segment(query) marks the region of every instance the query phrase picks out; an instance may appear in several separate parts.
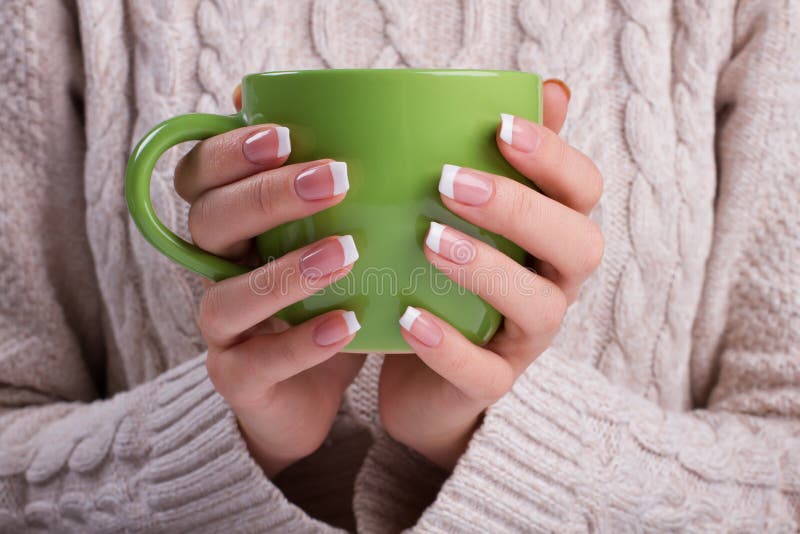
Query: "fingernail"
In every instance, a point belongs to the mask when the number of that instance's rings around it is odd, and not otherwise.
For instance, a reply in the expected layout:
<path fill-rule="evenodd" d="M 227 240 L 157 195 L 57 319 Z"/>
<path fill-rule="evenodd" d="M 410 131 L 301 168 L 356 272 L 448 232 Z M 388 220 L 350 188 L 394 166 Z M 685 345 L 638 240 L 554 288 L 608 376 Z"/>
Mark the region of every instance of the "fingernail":
<path fill-rule="evenodd" d="M 317 278 L 324 276 L 353 263 L 358 259 L 358 254 L 352 235 L 346 235 L 324 240 L 311 248 L 299 260 L 301 274 L 308 278 Z"/>
<path fill-rule="evenodd" d="M 467 237 L 451 228 L 436 222 L 432 221 L 425 242 L 426 246 L 434 252 L 455 263 L 460 264 L 466 264 L 472 261 L 475 257 L 477 252 L 475 247 Z"/>
<path fill-rule="evenodd" d="M 566 95 L 568 102 L 571 98 L 571 91 L 567 84 L 563 80 L 556 78 L 550 78 L 552 79 L 545 80 L 544 84 L 553 83 L 559 85 Z"/>
<path fill-rule="evenodd" d="M 422 343 L 427 346 L 432 347 L 438 346 L 442 339 L 443 333 L 439 327 L 432 321 L 423 316 L 420 311 L 416 308 L 408 306 L 399 320 L 401 327 L 407 331 Z"/>
<path fill-rule="evenodd" d="M 244 156 L 247 160 L 254 164 L 261 165 L 267 164 L 276 159 L 281 158 L 287 155 L 291 152 L 291 147 L 289 129 L 282 126 L 272 127 L 257 132 L 249 136 L 244 142 L 242 148 Z"/>
<path fill-rule="evenodd" d="M 330 198 L 349 190 L 349 184 L 347 170 L 347 166 L 345 162 L 334 161 L 330 163 L 313 167 L 305 170 L 295 178 L 295 189 L 299 197 L 308 200 L 314 200 Z"/>
<path fill-rule="evenodd" d="M 482 173 L 446 163 L 443 167 L 439 184 L 439 192 L 447 197 L 462 203 L 475 206 L 481 205 L 487 202 L 493 193 L 493 181 Z"/>
<path fill-rule="evenodd" d="M 341 314 L 336 315 L 325 320 L 315 327 L 312 336 L 315 343 L 321 346 L 327 346 L 336 343 L 358 331 L 361 327 L 353 311 L 347 311 Z"/>
<path fill-rule="evenodd" d="M 501 126 L 500 137 L 502 141 L 516 149 L 528 153 L 533 152 L 537 147 L 540 140 L 539 135 L 533 125 L 524 119 L 508 114 L 501 113 Z"/>

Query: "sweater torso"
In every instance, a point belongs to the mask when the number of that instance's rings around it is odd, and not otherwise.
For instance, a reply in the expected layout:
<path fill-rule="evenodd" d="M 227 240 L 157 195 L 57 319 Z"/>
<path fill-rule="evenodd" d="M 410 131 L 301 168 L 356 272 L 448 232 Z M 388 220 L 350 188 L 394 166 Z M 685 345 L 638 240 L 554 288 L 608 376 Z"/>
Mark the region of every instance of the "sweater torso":
<path fill-rule="evenodd" d="M 130 4 L 126 17 L 121 6 L 84 2 L 82 33 L 87 56 L 89 147 L 86 174 L 90 240 L 110 318 L 109 340 L 119 352 L 111 387 L 122 388 L 147 380 L 202 350 L 203 344 L 194 322 L 201 287 L 198 278 L 163 257 L 142 239 L 128 216 L 121 192 L 125 158 L 134 144 L 150 127 L 173 115 L 190 112 L 232 113 L 231 91 L 243 74 L 257 71 L 327 68 L 481 68 L 525 70 L 563 79 L 574 89 L 563 137 L 593 158 L 604 175 L 604 196 L 593 216 L 601 225 L 607 242 L 604 260 L 569 311 L 555 344 L 596 366 L 612 379 L 670 409 L 690 406 L 689 364 L 692 326 L 697 311 L 711 239 L 715 185 L 714 144 L 715 76 L 730 40 L 724 23 L 732 14 L 722 9 L 705 13 L 701 22 L 689 6 L 659 2 L 467 2 L 463 11 L 457 2 L 306 1 L 259 4 L 204 0 L 176 3 L 147 0 Z M 186 239 L 188 207 L 173 191 L 171 173 L 185 146 L 163 155 L 152 178 L 153 204 L 165 223 Z M 674 28 L 673 11 L 702 25 Z M 355 387 L 368 387 L 363 379 Z"/>
<path fill-rule="evenodd" d="M 236 0 L 80 0 L 73 5 L 10 0 L 0 5 L 0 36 L 10 59 L 0 63 L 0 101 L 8 127 L 0 131 L 0 170 L 13 179 L 0 198 L 0 279 L 9 292 L 0 309 L 0 527 L 38 524 L 145 525 L 166 530 L 230 528 L 311 531 L 353 520 L 367 533 L 416 524 L 420 532 L 465 531 L 486 525 L 488 531 L 568 530 L 681 529 L 791 530 L 797 519 L 800 313 L 797 229 L 797 131 L 790 118 L 800 79 L 781 62 L 797 58 L 799 10 L 791 2 L 660 0 L 299 0 L 267 2 Z M 202 288 L 199 278 L 161 255 L 139 234 L 126 209 L 123 184 L 127 159 L 135 143 L 154 125 L 174 115 L 193 112 L 232 114 L 231 91 L 244 74 L 272 69 L 407 68 L 514 69 L 563 79 L 573 91 L 563 137 L 594 160 L 604 177 L 604 195 L 592 214 L 605 235 L 605 258 L 571 306 L 551 347 L 488 412 L 455 470 L 442 487 L 441 475 L 380 432 L 376 403 L 381 355 L 371 355 L 347 393 L 330 438 L 318 453 L 293 465 L 286 480 L 268 481 L 248 454 L 230 409 L 213 390 L 203 367 L 204 344 L 195 321 Z M 188 145 L 167 151 L 153 173 L 151 191 L 155 211 L 167 226 L 187 240 L 188 205 L 173 191 L 172 172 Z M 341 521 L 327 521 L 346 507 L 355 513 Z"/>

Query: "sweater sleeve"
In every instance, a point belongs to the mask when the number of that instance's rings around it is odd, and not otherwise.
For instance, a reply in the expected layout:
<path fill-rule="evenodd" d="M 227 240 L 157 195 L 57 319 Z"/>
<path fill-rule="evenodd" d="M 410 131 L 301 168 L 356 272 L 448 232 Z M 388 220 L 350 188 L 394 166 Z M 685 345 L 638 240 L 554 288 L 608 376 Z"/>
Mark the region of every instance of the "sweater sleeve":
<path fill-rule="evenodd" d="M 717 136 L 719 180 L 715 212 L 715 234 L 693 340 L 692 369 L 696 408 L 686 412 L 670 412 L 618 385 L 575 355 L 546 350 L 518 381 L 513 390 L 490 409 L 452 474 L 446 478 L 384 436 L 367 458 L 357 489 L 356 502 L 363 523 L 376 524 L 387 517 L 390 532 L 409 527 L 419 532 L 479 531 L 559 531 L 688 530 L 794 532 L 800 527 L 800 243 L 800 180 L 796 104 L 800 99 L 800 21 L 798 4 L 790 2 L 740 2 L 734 25 L 733 55 L 721 71 L 718 94 L 720 113 Z M 421 503 L 406 498 L 398 509 L 398 496 L 425 492 L 436 483 L 443 483 L 436 497 Z"/>
<path fill-rule="evenodd" d="M 6 409 L 0 417 L 0 532 L 23 532 L 41 529 L 55 532 L 134 531 L 159 532 L 190 531 L 210 532 L 335 531 L 310 517 L 292 503 L 267 478 L 251 458 L 238 429 L 234 415 L 213 388 L 205 373 L 205 358 L 201 355 L 161 375 L 158 379 L 108 399 L 89 403 L 56 401 Z M 39 354 L 24 354 L 30 362 L 45 357 Z"/>
<path fill-rule="evenodd" d="M 81 120 L 82 68 L 75 18 L 63 2 L 1 2 L 0 7 L 0 42 L 5 43 L 0 69 L 0 106 L 4 123 L 0 131 L 0 311 L 0 532 L 130 532 L 202 532 L 333 531 L 305 514 L 274 486 L 251 458 L 230 409 L 210 385 L 202 354 L 151 381 L 107 398 L 104 383 L 107 348 L 103 346 L 101 304 L 87 238 L 82 177 L 84 138 Z"/>

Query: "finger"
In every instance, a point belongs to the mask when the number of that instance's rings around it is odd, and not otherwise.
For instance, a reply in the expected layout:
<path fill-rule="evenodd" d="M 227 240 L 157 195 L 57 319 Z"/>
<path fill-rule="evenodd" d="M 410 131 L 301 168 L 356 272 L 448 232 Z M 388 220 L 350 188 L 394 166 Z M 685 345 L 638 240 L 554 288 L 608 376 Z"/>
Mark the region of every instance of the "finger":
<path fill-rule="evenodd" d="M 181 159 L 175 169 L 174 182 L 175 190 L 181 197 L 190 202 L 206 190 L 224 185 L 264 170 L 278 167 L 284 163 L 291 151 L 290 133 L 287 127 L 272 124 L 264 124 L 244 127 L 206 139 L 198 144 Z"/>
<path fill-rule="evenodd" d="M 444 274 L 461 286 L 478 295 L 506 317 L 506 324 L 509 320 L 528 335 L 539 336 L 557 331 L 566 308 L 565 294 L 553 282 L 530 271 L 499 251 L 483 242 L 468 236 L 450 227 L 432 221 L 424 243 L 426 258 Z"/>
<path fill-rule="evenodd" d="M 578 150 L 569 145 L 550 129 L 513 115 L 502 114 L 496 141 L 501 152 L 508 162 L 522 174 L 530 179 L 549 196 L 582 213 L 588 213 L 599 200 L 602 190 L 602 178 L 600 172 L 591 159 Z"/>
<path fill-rule="evenodd" d="M 556 133 L 560 132 L 566 117 L 569 101 L 571 97 L 571 92 L 569 88 L 562 80 L 553 78 L 545 81 L 542 87 L 543 99 L 543 125 Z"/>
<path fill-rule="evenodd" d="M 255 236 L 282 223 L 303 218 L 330 207 L 342 201 L 349 186 L 346 163 L 327 159 L 290 165 L 259 173 L 236 182 L 206 191 L 193 202 L 189 214 L 189 228 L 193 241 L 204 250 L 230 258 L 238 258 L 250 248 L 250 239 Z"/>
<path fill-rule="evenodd" d="M 232 97 L 234 106 L 237 112 L 241 110 L 242 106 L 242 88 L 240 83 L 235 88 Z"/>
<path fill-rule="evenodd" d="M 517 244 L 534 257 L 552 264 L 559 274 L 558 283 L 566 293 L 572 293 L 597 267 L 602 259 L 604 243 L 602 233 L 597 224 L 586 216 L 514 180 L 468 168 L 444 164 L 439 184 L 444 204 L 457 215 L 481 227 L 504 236 Z"/>
<path fill-rule="evenodd" d="M 244 405 L 254 403 L 273 386 L 329 359 L 353 339 L 360 326 L 353 311 L 335 310 L 309 320 L 278 334 L 256 336 L 224 350 L 209 350 L 207 365 L 209 376 L 218 392 L 233 405 Z"/>
<path fill-rule="evenodd" d="M 313 294 L 349 273 L 359 255 L 351 235 L 329 237 L 301 249 L 289 253 L 250 272 L 218 282 L 207 289 L 200 302 L 198 319 L 200 330 L 208 344 L 220 347 L 227 347 L 240 341 L 245 332 L 287 306 Z"/>
<path fill-rule="evenodd" d="M 401 335 L 424 363 L 440 376 L 452 384 L 470 398 L 479 401 L 483 404 L 489 404 L 497 400 L 509 390 L 515 378 L 511 365 L 497 354 L 473 344 L 450 325 L 425 310 L 409 306 L 400 319 Z"/>

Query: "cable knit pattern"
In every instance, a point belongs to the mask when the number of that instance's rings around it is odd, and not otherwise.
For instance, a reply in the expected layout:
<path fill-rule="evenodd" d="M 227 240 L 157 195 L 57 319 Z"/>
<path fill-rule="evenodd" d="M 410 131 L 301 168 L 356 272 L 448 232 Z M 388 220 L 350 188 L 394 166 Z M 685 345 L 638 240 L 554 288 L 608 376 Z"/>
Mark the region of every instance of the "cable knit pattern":
<path fill-rule="evenodd" d="M 675 138 L 675 123 L 670 101 L 655 96 L 669 90 L 671 70 L 655 68 L 655 65 L 666 65 L 669 48 L 659 46 L 668 39 L 670 28 L 669 5 L 662 2 L 660 12 L 640 2 L 625 0 L 620 3 L 629 20 L 625 22 L 620 35 L 620 47 L 622 63 L 631 85 L 631 92 L 625 107 L 624 126 L 625 139 L 636 170 L 630 189 L 628 220 L 631 244 L 631 256 L 622 272 L 614 303 L 615 340 L 606 351 L 619 350 L 626 361 L 646 368 L 650 371 L 636 370 L 637 382 L 633 387 L 651 399 L 659 399 L 660 391 L 654 377 L 661 358 L 670 358 L 663 366 L 665 376 L 686 365 L 677 360 L 681 355 L 674 351 L 672 336 L 664 330 L 670 327 L 668 313 L 671 294 L 676 288 L 677 272 L 683 261 L 678 243 L 680 218 L 685 202 L 678 189 L 674 166 Z M 657 123 L 661 125 L 657 135 L 644 135 L 644 130 Z M 650 294 L 650 288 L 660 288 L 657 292 Z"/>
<path fill-rule="evenodd" d="M 128 153 L 134 143 L 155 124 L 178 112 L 193 112 L 197 101 L 189 101 L 182 95 L 186 88 L 197 89 L 197 64 L 188 64 L 182 59 L 188 51 L 196 57 L 198 50 L 196 33 L 184 31 L 180 23 L 193 15 L 192 6 L 182 3 L 154 1 L 150 2 L 134 2 L 129 6 L 135 39 L 133 65 L 137 73 L 133 89 L 138 100 L 154 103 L 139 108 L 131 126 L 133 133 Z M 128 216 L 127 220 L 144 294 L 148 297 L 143 311 L 153 317 L 153 328 L 158 331 L 160 341 L 168 340 L 188 349 L 170 356 L 181 362 L 203 349 L 195 325 L 195 318 L 197 303 L 196 294 L 201 290 L 197 277 L 187 277 L 185 272 L 172 262 L 167 260 L 145 241 Z M 178 159 L 189 147 L 185 146 L 167 152 L 159 161 L 152 176 L 151 187 L 154 208 L 166 225 L 185 238 L 189 237 L 187 225 L 188 205 L 174 192 L 172 171 Z M 172 280 L 163 288 L 157 287 L 164 284 L 164 280 Z M 165 365 L 170 366 L 177 362 L 167 361 Z"/>
<path fill-rule="evenodd" d="M 274 48 L 275 32 L 271 31 L 270 24 L 274 22 L 276 8 L 266 3 L 255 3 L 244 1 L 229 1 L 205 0 L 199 4 L 196 13 L 196 22 L 202 47 L 200 53 L 197 68 L 198 79 L 203 89 L 203 93 L 196 105 L 198 112 L 223 113 L 230 109 L 231 88 L 228 80 L 236 79 L 249 72 L 259 72 L 269 70 L 274 63 L 269 54 Z M 240 25 L 231 33 L 229 21 Z M 241 41 L 230 41 L 231 34 L 239 37 Z M 247 16 L 239 16 L 245 12 Z"/>
<path fill-rule="evenodd" d="M 398 54 L 386 37 L 385 18 L 379 4 L 374 0 L 314 0 L 311 9 L 311 35 L 315 48 L 328 68 L 345 68 L 392 67 L 401 66 Z M 341 38 L 341 29 L 345 24 L 360 28 L 358 32 L 348 39 Z"/>
<path fill-rule="evenodd" d="M 800 522 L 800 250 L 798 227 L 800 141 L 794 111 L 800 95 L 800 6 L 790 0 L 589 1 L 585 0 L 300 0 L 269 2 L 233 0 L 77 0 L 77 4 L 12 0 L 0 3 L 0 104 L 7 127 L 0 129 L 0 282 L 5 290 L 0 301 L 0 532 L 236 531 L 333 532 L 354 527 L 361 532 L 482 532 L 680 530 L 795 532 Z M 231 113 L 230 91 L 245 72 L 327 67 L 450 67 L 516 69 L 564 78 L 573 91 L 563 136 L 595 160 L 605 176 L 604 198 L 592 214 L 606 235 L 606 256 L 571 308 L 554 343 L 487 414 L 452 474 L 446 474 L 381 430 L 376 406 L 382 355 L 370 355 L 343 401 L 337 421 L 323 447 L 270 482 L 249 456 L 232 412 L 207 379 L 195 314 L 202 288 L 198 278 L 165 259 L 142 239 L 127 215 L 123 194 L 124 166 L 133 143 L 159 120 L 190 111 Z M 188 206 L 172 191 L 172 169 L 187 145 L 166 153 L 152 179 L 153 205 L 166 224 L 185 237 Z"/>
<path fill-rule="evenodd" d="M 125 303 L 108 309 L 109 335 L 107 341 L 110 351 L 119 353 L 121 357 L 113 359 L 109 364 L 120 369 L 110 369 L 110 387 L 114 389 L 124 387 L 125 377 L 136 376 L 137 383 L 154 377 L 166 367 L 163 354 L 158 348 L 158 341 L 145 323 L 146 296 L 142 288 L 141 276 L 133 269 L 126 273 L 115 266 L 135 264 L 131 241 L 137 235 L 129 222 L 123 196 L 124 185 L 121 181 L 99 180 L 85 182 L 86 206 L 86 225 L 103 301 Z M 124 9 L 120 2 L 110 2 L 104 5 L 85 1 L 80 9 L 81 43 L 84 56 L 96 67 L 86 73 L 85 99 L 93 104 L 86 107 L 86 135 L 88 139 L 101 137 L 112 143 L 108 147 L 90 143 L 86 151 L 86 167 L 106 176 L 124 176 L 126 152 L 133 138 L 130 128 L 132 111 L 126 103 L 130 90 L 130 61 L 125 33 Z M 135 346 L 136 357 L 129 351 L 128 346 Z M 108 92 L 108 98 L 98 96 Z"/>
<path fill-rule="evenodd" d="M 570 120 L 566 121 L 561 134 L 569 143 L 588 154 L 606 175 L 631 175 L 628 159 L 608 150 L 605 140 L 618 135 L 622 127 L 618 99 L 627 96 L 628 86 L 621 88 L 619 95 L 591 89 L 611 84 L 620 74 L 620 66 L 615 64 L 612 53 L 598 53 L 598 48 L 612 50 L 617 48 L 617 32 L 611 30 L 615 11 L 598 2 L 577 0 L 562 2 L 551 0 L 522 0 L 516 14 L 524 33 L 515 60 L 521 70 L 546 72 L 548 76 L 561 78 L 572 87 L 584 87 L 588 90 L 573 91 L 569 109 Z M 624 180 L 606 180 L 603 202 L 593 210 L 592 216 L 603 228 L 606 238 L 606 254 L 603 264 L 594 276 L 600 283 L 584 285 L 581 289 L 580 306 L 574 306 L 564 319 L 564 332 L 581 330 L 582 336 L 558 336 L 554 343 L 588 361 L 596 361 L 603 347 L 609 345 L 614 331 L 607 326 L 612 314 L 613 297 L 621 271 L 627 263 L 629 234 L 627 221 L 620 216 L 604 220 L 603 212 L 626 213 L 630 185 Z M 570 35 L 570 53 L 564 54 L 564 35 Z M 584 304 L 591 307 L 591 315 L 581 311 Z M 591 122 L 592 128 L 581 128 L 583 122 Z"/>

